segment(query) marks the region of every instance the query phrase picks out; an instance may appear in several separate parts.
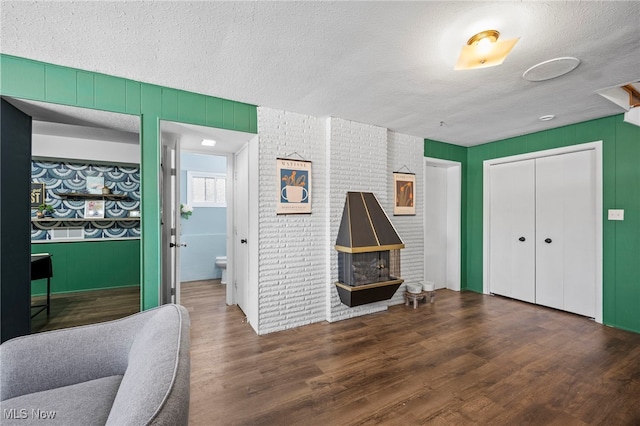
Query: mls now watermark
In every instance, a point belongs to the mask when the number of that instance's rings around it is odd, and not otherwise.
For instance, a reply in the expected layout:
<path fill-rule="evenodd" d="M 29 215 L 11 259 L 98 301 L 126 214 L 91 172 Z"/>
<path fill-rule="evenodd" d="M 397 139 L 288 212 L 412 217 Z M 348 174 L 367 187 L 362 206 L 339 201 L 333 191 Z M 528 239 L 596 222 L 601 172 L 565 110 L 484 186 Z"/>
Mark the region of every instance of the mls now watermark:
<path fill-rule="evenodd" d="M 11 419 L 13 420 L 30 419 L 51 420 L 54 419 L 57 413 L 56 411 L 48 411 L 37 409 L 17 409 L 3 409 L 3 418 L 8 420 Z"/>

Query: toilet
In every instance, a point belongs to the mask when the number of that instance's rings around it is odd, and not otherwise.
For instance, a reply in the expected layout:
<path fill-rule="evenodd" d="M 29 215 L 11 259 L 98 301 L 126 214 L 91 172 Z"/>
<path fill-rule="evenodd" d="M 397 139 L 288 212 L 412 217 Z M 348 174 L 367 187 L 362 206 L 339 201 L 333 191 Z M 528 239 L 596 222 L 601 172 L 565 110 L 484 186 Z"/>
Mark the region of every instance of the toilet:
<path fill-rule="evenodd" d="M 221 283 L 222 284 L 226 284 L 227 282 L 227 270 L 226 272 L 227 264 L 227 256 L 218 256 L 220 257 L 216 257 L 215 262 L 216 267 L 220 268 L 222 270 Z"/>

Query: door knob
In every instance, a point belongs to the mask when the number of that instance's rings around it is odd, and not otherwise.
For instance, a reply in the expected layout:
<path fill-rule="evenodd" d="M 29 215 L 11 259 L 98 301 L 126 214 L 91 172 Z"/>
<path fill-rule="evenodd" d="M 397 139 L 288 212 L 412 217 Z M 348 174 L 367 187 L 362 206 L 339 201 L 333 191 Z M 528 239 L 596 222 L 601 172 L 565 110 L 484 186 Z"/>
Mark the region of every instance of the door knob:
<path fill-rule="evenodd" d="M 552 239 L 548 238 L 547 237 L 544 241 L 549 244 L 550 243 L 552 243 Z"/>
<path fill-rule="evenodd" d="M 239 241 L 243 244 L 247 244 L 247 239 L 242 239 Z"/>
<path fill-rule="evenodd" d="M 526 241 L 526 238 L 525 237 L 521 237 L 518 239 L 521 243 L 522 242 Z"/>
<path fill-rule="evenodd" d="M 170 246 L 171 248 L 176 247 L 187 247 L 187 244 L 185 243 L 178 244 L 172 243 L 170 243 Z"/>

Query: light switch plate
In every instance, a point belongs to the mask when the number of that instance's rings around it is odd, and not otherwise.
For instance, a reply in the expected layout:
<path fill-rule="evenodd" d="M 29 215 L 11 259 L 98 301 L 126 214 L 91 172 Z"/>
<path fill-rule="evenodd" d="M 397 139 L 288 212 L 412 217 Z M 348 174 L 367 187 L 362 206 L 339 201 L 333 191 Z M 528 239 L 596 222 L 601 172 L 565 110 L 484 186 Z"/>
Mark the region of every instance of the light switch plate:
<path fill-rule="evenodd" d="M 624 219 L 624 210 L 622 209 L 609 209 L 608 212 L 608 220 L 623 221 Z"/>

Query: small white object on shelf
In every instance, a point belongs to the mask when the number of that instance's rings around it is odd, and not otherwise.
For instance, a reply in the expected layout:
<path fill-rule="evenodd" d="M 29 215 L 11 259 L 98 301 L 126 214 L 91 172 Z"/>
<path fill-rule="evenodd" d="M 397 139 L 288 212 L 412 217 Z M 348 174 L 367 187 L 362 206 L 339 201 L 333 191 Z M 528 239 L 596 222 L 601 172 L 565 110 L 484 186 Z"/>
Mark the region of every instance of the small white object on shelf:
<path fill-rule="evenodd" d="M 100 219 L 104 218 L 105 203 L 104 200 L 85 200 L 85 208 L 84 217 L 91 219 Z"/>

